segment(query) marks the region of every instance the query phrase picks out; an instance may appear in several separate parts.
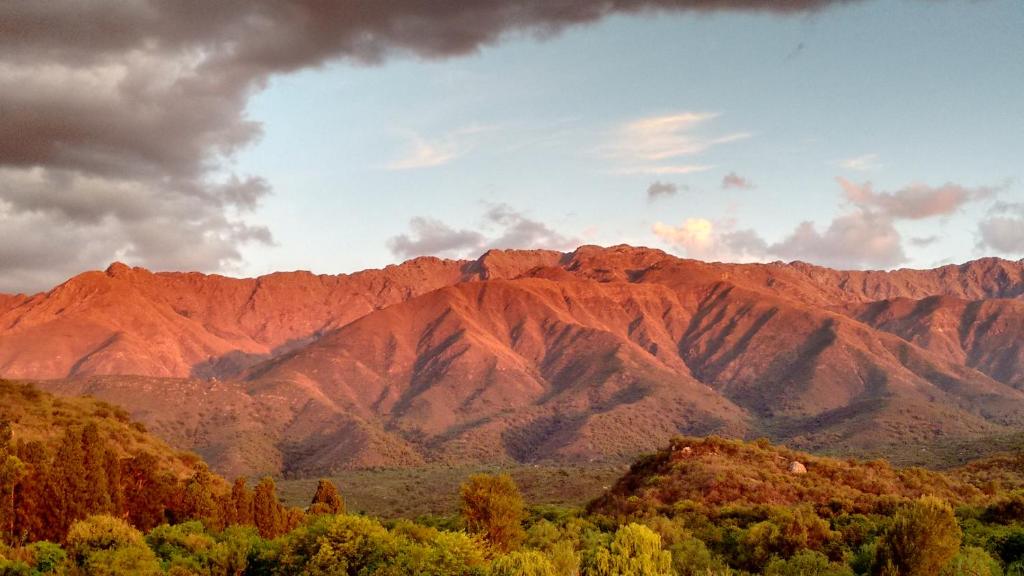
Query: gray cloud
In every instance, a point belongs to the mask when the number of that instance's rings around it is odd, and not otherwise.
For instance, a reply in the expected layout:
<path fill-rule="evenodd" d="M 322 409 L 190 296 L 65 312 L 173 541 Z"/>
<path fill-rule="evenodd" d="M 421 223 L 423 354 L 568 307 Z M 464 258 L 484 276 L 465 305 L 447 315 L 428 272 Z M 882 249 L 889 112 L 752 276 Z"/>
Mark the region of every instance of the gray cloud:
<path fill-rule="evenodd" d="M 565 236 L 542 222 L 532 219 L 504 204 L 499 204 L 488 209 L 483 216 L 482 229 L 490 233 L 454 228 L 439 220 L 421 217 L 414 218 L 409 222 L 410 232 L 397 235 L 388 240 L 388 246 L 392 253 L 401 258 L 429 255 L 461 258 L 474 257 L 485 250 L 493 248 L 518 248 L 525 249 L 542 248 L 560 250 L 570 250 L 583 242 L 578 238 Z"/>
<path fill-rule="evenodd" d="M 940 240 L 939 236 L 931 235 L 933 236 L 921 237 L 914 237 L 909 240 L 910 244 L 915 247 L 926 247 L 934 244 Z"/>
<path fill-rule="evenodd" d="M 101 266 L 111 259 L 125 257 L 135 264 L 215 270 L 238 263 L 242 244 L 270 242 L 269 230 L 245 224 L 245 217 L 269 191 L 265 182 L 230 170 L 231 155 L 258 138 L 261 126 L 245 116 L 247 98 L 265 87 L 270 77 L 340 59 L 373 65 L 396 53 L 439 59 L 469 53 L 515 32 L 546 36 L 570 26 L 593 22 L 614 13 L 735 10 L 791 13 L 814 10 L 855 0 L 554 0 L 442 2 L 354 0 L 341 2 L 249 0 L 46 1 L 13 0 L 0 4 L 0 164 L 0 227 L 6 237 L 30 224 L 45 226 L 17 240 L 22 253 L 37 255 L 32 259 L 0 258 L 0 273 L 7 289 L 36 290 L 83 268 Z"/>
<path fill-rule="evenodd" d="M 923 184 L 913 184 L 892 192 L 876 192 L 870 182 L 858 184 L 839 178 L 838 180 L 848 200 L 858 206 L 878 210 L 893 218 L 904 219 L 923 219 L 952 214 L 968 203 L 990 198 L 1002 188 L 996 187 L 967 187 L 953 183 L 948 183 L 934 187 Z"/>
<path fill-rule="evenodd" d="M 722 189 L 754 189 L 754 184 L 749 180 L 740 176 L 734 172 L 731 172 L 723 177 L 721 185 Z"/>
<path fill-rule="evenodd" d="M 979 236 L 978 247 L 982 249 L 990 249 L 1003 254 L 1018 256 L 1024 255 L 1024 203 L 1012 203 L 998 202 L 979 223 L 978 228 Z"/>
<path fill-rule="evenodd" d="M 486 213 L 486 219 L 501 229 L 500 235 L 488 242 L 488 248 L 543 248 L 559 250 L 567 250 L 577 246 L 582 242 L 577 238 L 567 237 L 541 222 L 532 219 L 506 205 L 502 204 L 493 207 Z"/>
<path fill-rule="evenodd" d="M 907 261 L 903 248 L 901 236 L 894 226 L 892 220 L 880 214 L 868 211 L 856 211 L 835 218 L 823 232 L 819 232 L 813 222 L 803 222 L 784 240 L 768 247 L 768 253 L 790 260 L 804 260 L 832 267 L 843 268 L 889 268 Z"/>
<path fill-rule="evenodd" d="M 391 238 L 388 242 L 389 249 L 397 256 L 403 258 L 409 258 L 426 255 L 447 256 L 461 256 L 479 249 L 486 244 L 486 239 L 481 233 L 468 230 L 457 230 L 438 220 L 428 218 L 418 217 L 412 219 L 409 224 L 411 230 L 411 234 L 400 234 Z"/>
<path fill-rule="evenodd" d="M 663 197 L 670 197 L 676 195 L 680 189 L 680 187 L 673 183 L 657 181 L 651 183 L 647 189 L 647 195 L 648 201 L 654 201 Z M 684 186 L 683 185 L 682 190 L 688 190 L 688 187 Z"/>

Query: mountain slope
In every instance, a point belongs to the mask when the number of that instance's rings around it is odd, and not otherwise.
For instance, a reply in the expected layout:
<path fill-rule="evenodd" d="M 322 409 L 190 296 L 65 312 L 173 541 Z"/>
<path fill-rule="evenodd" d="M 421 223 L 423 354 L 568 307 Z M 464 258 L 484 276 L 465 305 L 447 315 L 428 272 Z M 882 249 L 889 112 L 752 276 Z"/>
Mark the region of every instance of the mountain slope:
<path fill-rule="evenodd" d="M 1021 330 L 1024 325 L 1024 301 L 999 299 L 971 301 L 949 297 L 932 297 L 920 300 L 899 299 L 882 301 L 848 308 L 848 313 L 861 322 L 896 335 L 921 347 L 936 352 L 956 362 L 976 369 L 995 379 L 1020 389 L 1024 387 L 1024 341 L 1021 337 Z"/>
<path fill-rule="evenodd" d="M 657 250 L 620 246 L 609 248 L 583 247 L 566 254 L 547 251 L 491 251 L 472 262 L 422 258 L 382 270 L 339 276 L 287 273 L 247 280 L 189 274 L 157 274 L 116 265 L 104 273 L 85 273 L 50 292 L 17 301 L 0 315 L 0 372 L 58 379 L 42 385 L 65 394 L 88 394 L 123 404 L 176 445 L 193 449 L 230 474 L 275 471 L 300 474 L 354 467 L 516 460 L 627 458 L 660 445 L 675 434 L 766 435 L 808 449 L 874 454 L 938 442 L 1013 432 L 1024 427 L 1021 344 L 1024 339 L 1024 263 L 990 259 L 925 271 L 839 272 L 803 264 L 721 264 L 679 259 Z"/>

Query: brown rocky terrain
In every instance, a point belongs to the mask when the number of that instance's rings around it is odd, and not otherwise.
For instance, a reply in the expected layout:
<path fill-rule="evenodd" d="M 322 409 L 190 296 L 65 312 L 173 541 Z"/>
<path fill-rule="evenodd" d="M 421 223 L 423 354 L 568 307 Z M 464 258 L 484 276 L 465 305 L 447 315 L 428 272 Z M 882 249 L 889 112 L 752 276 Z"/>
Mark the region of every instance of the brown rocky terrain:
<path fill-rule="evenodd" d="M 680 259 L 649 248 L 585 246 L 569 254 L 547 251 L 490 251 L 474 262 L 421 258 L 383 269 L 336 276 L 284 272 L 254 279 L 147 271 L 118 264 L 73 278 L 45 295 L 0 297 L 0 376 L 44 381 L 43 386 L 67 394 L 88 394 L 121 404 L 176 446 L 195 449 L 225 473 L 276 471 L 301 474 L 351 467 L 410 465 L 432 462 L 575 460 L 629 456 L 659 446 L 676 433 L 769 436 L 806 449 L 874 453 L 952 438 L 977 438 L 1024 428 L 1024 263 L 989 258 L 937 269 L 884 272 L 837 271 L 801 263 L 723 264 Z"/>

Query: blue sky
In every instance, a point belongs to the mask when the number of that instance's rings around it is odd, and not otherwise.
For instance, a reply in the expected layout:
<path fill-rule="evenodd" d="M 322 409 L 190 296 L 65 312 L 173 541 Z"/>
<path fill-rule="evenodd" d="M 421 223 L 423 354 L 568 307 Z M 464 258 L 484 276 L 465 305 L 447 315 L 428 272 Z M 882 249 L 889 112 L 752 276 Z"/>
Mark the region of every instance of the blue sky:
<path fill-rule="evenodd" d="M 698 259 L 742 261 L 802 260 L 844 268 L 927 267 L 989 255 L 1024 258 L 1024 3 L 1019 0 L 804 0 L 817 8 L 788 12 L 770 1 L 754 11 L 729 11 L 720 0 L 642 0 L 640 4 L 678 4 L 678 11 L 625 14 L 570 0 L 554 11 L 543 2 L 451 4 L 436 13 L 410 4 L 374 4 L 356 19 L 344 11 L 305 14 L 256 0 L 242 7 L 195 11 L 181 3 L 124 4 L 114 16 L 96 8 L 73 14 L 38 3 L 47 16 L 9 14 L 26 33 L 0 40 L 0 109 L 4 110 L 0 143 L 0 292 L 44 289 L 78 271 L 120 260 L 150 268 L 251 275 L 296 268 L 331 274 L 384 265 L 421 254 L 471 258 L 491 247 L 571 249 L 580 243 L 649 245 Z M 111 38 L 100 23 L 118 22 L 122 32 Z"/>
<path fill-rule="evenodd" d="M 994 189 L 935 217 L 894 221 L 906 259 L 818 256 L 825 264 L 926 266 L 973 258 L 993 250 L 978 246 L 978 224 L 994 202 L 1023 199 L 1024 142 L 1024 2 L 1009 0 L 984 2 L 872 2 L 795 16 L 736 14 L 619 16 L 543 39 L 519 35 L 470 56 L 431 61 L 408 57 L 370 68 L 339 64 L 273 79 L 268 89 L 249 101 L 249 117 L 263 123 L 264 137 L 238 157 L 241 170 L 267 177 L 274 191 L 254 218 L 271 228 L 277 245 L 247 251 L 248 272 L 300 268 L 331 272 L 381 266 L 415 253 L 389 250 L 389 239 L 406 233 L 413 218 L 433 219 L 457 231 L 476 231 L 491 240 L 502 235 L 502 227 L 486 218 L 487 211 L 501 204 L 558 234 L 536 236 L 537 243 L 563 249 L 576 242 L 642 244 L 709 259 L 772 260 L 788 253 L 743 254 L 720 247 L 671 242 L 653 231 L 657 223 L 682 229 L 687 219 L 709 221 L 713 232 L 752 229 L 769 244 L 781 242 L 803 221 L 813 221 L 820 231 L 851 208 L 837 177 L 858 185 L 870 182 L 877 192 L 896 192 L 914 184 Z M 630 123 L 687 114 L 702 118 L 651 136 L 650 150 L 631 150 L 645 136 L 629 130 Z M 694 150 L 659 162 L 642 160 L 676 141 L 687 141 Z M 647 189 L 654 181 L 676 186 L 677 192 L 648 200 Z M 440 252 L 448 257 L 473 254 L 477 245 L 471 241 Z M 732 172 L 751 185 L 723 189 L 723 178 Z"/>

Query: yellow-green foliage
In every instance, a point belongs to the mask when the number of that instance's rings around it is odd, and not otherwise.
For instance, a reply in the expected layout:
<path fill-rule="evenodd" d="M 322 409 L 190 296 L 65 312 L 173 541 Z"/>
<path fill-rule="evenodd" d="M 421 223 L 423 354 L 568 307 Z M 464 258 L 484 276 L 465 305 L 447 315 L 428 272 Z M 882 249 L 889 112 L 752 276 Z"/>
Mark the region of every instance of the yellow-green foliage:
<path fill-rule="evenodd" d="M 99 435 L 109 440 L 110 444 L 117 447 L 119 457 L 127 457 L 145 453 L 157 456 L 164 467 L 176 471 L 179 476 L 185 477 L 200 459 L 193 454 L 177 451 L 147 432 L 142 424 L 132 421 L 128 413 L 122 408 L 87 397 L 59 397 L 41 391 L 29 384 L 19 383 L 0 379 L 0 420 L 9 422 L 13 432 L 14 441 L 28 442 L 39 441 L 49 447 L 55 447 L 62 440 L 66 429 L 82 428 L 91 423 L 97 426 Z"/>
<path fill-rule="evenodd" d="M 975 501 L 985 497 L 981 490 L 965 482 L 954 480 L 943 474 L 915 468 L 896 469 L 883 461 L 842 460 L 814 456 L 764 442 L 746 442 L 715 437 L 701 438 L 675 438 L 667 449 L 640 459 L 609 492 L 594 502 L 590 508 L 593 512 L 621 516 L 669 512 L 679 501 L 695 501 L 711 507 L 727 505 L 779 505 L 812 504 L 818 510 L 830 509 L 834 512 L 870 512 L 889 505 L 893 498 L 915 498 L 926 494 L 938 496 L 955 503 Z M 792 462 L 801 462 L 806 468 L 806 473 L 796 474 L 788 471 Z"/>
<path fill-rule="evenodd" d="M 147 546 L 141 533 L 122 520 L 108 516 L 93 516 L 73 524 L 69 531 L 66 543 L 70 561 L 74 570 L 82 574 L 92 576 L 112 576 L 126 574 L 144 576 L 161 573 L 160 567 L 152 550 Z"/>
<path fill-rule="evenodd" d="M 646 526 L 631 523 L 617 530 L 610 545 L 606 548 L 599 549 L 588 562 L 586 572 L 587 576 L 674 576 L 671 553 L 662 549 L 660 536 Z"/>
<path fill-rule="evenodd" d="M 542 553 L 535 551 L 516 551 L 497 558 L 492 565 L 491 576 L 561 576 L 550 560 Z"/>
<path fill-rule="evenodd" d="M 882 538 L 877 549 L 876 573 L 888 576 L 930 576 L 938 574 L 957 554 L 960 548 L 962 533 L 949 503 L 934 497 L 924 497 L 898 511 L 892 525 Z"/>
<path fill-rule="evenodd" d="M 522 525 L 524 514 L 524 503 L 518 488 L 510 476 L 504 474 L 498 475 L 476 474 L 469 478 L 460 489 L 462 516 L 469 530 L 474 533 L 479 534 L 496 550 L 506 552 L 517 548 L 525 537 Z"/>

